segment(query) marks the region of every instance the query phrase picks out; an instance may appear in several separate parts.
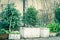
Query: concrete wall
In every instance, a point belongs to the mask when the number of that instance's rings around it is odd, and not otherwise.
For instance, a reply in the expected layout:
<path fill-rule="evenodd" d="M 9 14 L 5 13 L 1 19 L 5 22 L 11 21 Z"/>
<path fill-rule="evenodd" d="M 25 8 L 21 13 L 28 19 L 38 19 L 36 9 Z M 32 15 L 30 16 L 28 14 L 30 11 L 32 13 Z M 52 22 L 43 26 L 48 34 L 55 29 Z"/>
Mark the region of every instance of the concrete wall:
<path fill-rule="evenodd" d="M 15 3 L 16 9 L 19 10 L 22 15 L 23 11 L 23 1 L 21 0 L 9 0 L 9 3 Z M 8 0 L 0 0 L 0 13 L 2 10 L 3 9 L 4 9 L 8 3 Z M 2 4 L 4 6 L 1 7 Z"/>

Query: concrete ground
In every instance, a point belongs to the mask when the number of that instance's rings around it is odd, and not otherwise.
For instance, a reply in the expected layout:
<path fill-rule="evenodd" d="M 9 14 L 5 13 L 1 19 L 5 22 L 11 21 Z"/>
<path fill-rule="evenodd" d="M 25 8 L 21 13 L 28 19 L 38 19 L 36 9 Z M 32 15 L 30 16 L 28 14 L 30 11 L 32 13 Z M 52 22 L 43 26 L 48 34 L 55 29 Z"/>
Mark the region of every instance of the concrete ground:
<path fill-rule="evenodd" d="M 26 39 L 19 39 L 22 40 L 60 40 L 60 37 L 49 37 L 47 38 L 34 38 L 28 39 L 30 38 Z"/>
<path fill-rule="evenodd" d="M 22 38 L 22 39 L 15 39 L 15 40 L 60 40 L 60 37 L 47 37 L 47 38 Z M 10 40 L 14 40 L 14 39 L 10 39 Z M 9 39 L 8 39 L 9 40 Z"/>

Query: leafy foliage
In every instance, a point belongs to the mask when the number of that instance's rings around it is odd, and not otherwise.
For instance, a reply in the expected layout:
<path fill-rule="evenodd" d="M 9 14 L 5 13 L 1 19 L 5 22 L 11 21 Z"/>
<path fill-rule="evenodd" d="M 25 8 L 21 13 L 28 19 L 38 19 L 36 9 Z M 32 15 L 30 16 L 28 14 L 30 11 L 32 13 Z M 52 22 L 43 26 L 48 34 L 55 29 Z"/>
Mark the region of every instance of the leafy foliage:
<path fill-rule="evenodd" d="M 5 9 L 1 14 L 2 19 L 0 20 L 3 20 L 7 22 L 9 26 L 9 28 L 14 29 L 18 29 L 16 28 L 20 27 L 20 17 L 21 15 L 18 10 L 15 9 L 14 3 L 12 4 L 8 4 L 6 8 Z M 6 27 L 5 26 L 5 28 L 6 28 Z"/>
<path fill-rule="evenodd" d="M 35 26 L 38 20 L 37 19 L 37 10 L 33 7 L 29 7 L 24 14 L 23 18 L 24 16 L 23 22 L 27 25 Z"/>
<path fill-rule="evenodd" d="M 2 29 L 9 30 L 9 25 L 7 21 L 1 20 L 0 23 L 0 29 Z"/>
<path fill-rule="evenodd" d="M 0 29 L 0 34 L 9 34 L 9 31 L 4 29 Z"/>
<path fill-rule="evenodd" d="M 55 12 L 56 22 L 60 23 L 60 4 L 57 4 L 57 6 Z"/>
<path fill-rule="evenodd" d="M 48 26 L 46 27 L 50 28 L 50 32 L 60 32 L 60 25 L 57 23 L 51 23 L 46 25 Z"/>

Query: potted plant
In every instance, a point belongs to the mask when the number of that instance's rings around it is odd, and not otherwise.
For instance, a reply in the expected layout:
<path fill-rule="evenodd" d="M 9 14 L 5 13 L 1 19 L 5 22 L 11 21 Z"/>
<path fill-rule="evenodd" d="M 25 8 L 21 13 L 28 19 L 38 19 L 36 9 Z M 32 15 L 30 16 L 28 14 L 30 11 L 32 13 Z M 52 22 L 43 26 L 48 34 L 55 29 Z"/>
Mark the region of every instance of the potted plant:
<path fill-rule="evenodd" d="M 19 11 L 15 8 L 14 3 L 10 3 L 12 4 L 7 4 L 7 7 L 2 11 L 1 16 L 1 20 L 2 20 L 6 22 L 8 26 L 3 25 L 6 27 L 4 28 L 8 27 L 9 29 L 8 28 L 9 32 L 14 31 L 16 31 L 17 30 L 18 32 L 21 25 L 20 22 L 21 24 L 21 18 L 20 20 L 21 16 L 21 15 Z M 9 33 L 9 35 L 10 35 L 10 34 Z"/>
<path fill-rule="evenodd" d="M 40 37 L 40 28 L 36 27 L 36 25 L 38 21 L 37 17 L 38 19 L 37 15 L 38 11 L 33 7 L 29 7 L 25 12 L 23 16 L 23 22 L 25 27 L 23 27 L 22 32 L 23 33 L 21 33 L 24 38 L 29 38 L 36 37 Z"/>
<path fill-rule="evenodd" d="M 4 29 L 0 29 L 0 39 L 7 39 L 8 37 L 8 35 L 9 31 Z"/>
<path fill-rule="evenodd" d="M 50 29 L 50 36 L 56 36 L 56 35 L 59 31 L 60 27 L 59 29 L 59 24 L 57 23 L 51 23 L 46 26 Z"/>

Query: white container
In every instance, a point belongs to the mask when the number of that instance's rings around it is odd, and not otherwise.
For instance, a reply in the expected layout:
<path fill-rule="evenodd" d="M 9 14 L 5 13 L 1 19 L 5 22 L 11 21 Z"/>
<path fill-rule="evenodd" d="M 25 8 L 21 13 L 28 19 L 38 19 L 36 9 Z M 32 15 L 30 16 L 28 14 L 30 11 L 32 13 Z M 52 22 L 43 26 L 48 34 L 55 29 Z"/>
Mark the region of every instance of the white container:
<path fill-rule="evenodd" d="M 50 36 L 56 36 L 57 33 L 50 33 Z"/>
<path fill-rule="evenodd" d="M 9 34 L 9 39 L 20 39 L 20 34 Z"/>
<path fill-rule="evenodd" d="M 41 37 L 49 37 L 50 32 L 48 31 L 50 31 L 49 28 L 41 28 Z"/>
<path fill-rule="evenodd" d="M 23 32 L 22 33 L 20 32 L 22 36 L 22 37 L 27 38 L 39 37 L 40 37 L 40 28 L 23 28 L 22 30 Z"/>

